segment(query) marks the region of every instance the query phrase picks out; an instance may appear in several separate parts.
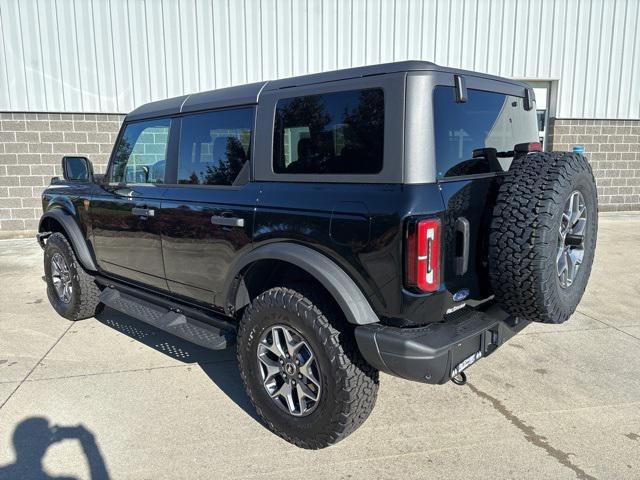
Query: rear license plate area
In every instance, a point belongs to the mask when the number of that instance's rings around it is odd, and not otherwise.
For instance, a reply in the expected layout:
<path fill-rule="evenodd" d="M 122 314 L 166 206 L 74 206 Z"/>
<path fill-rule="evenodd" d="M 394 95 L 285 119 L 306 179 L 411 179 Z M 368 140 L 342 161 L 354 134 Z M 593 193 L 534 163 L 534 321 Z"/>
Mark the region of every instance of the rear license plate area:
<path fill-rule="evenodd" d="M 455 377 L 472 365 L 478 360 L 482 357 L 482 351 L 479 350 L 468 357 L 454 367 L 451 373 L 451 377 Z"/>
<path fill-rule="evenodd" d="M 482 347 L 482 335 L 477 335 L 459 344 L 452 350 L 451 365 L 452 376 L 456 375 L 470 366 L 483 356 Z"/>

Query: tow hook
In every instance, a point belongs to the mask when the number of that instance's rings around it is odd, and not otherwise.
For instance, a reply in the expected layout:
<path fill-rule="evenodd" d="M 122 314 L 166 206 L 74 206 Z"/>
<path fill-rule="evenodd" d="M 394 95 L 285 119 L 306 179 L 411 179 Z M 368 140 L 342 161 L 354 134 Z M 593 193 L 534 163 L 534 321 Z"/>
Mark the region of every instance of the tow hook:
<path fill-rule="evenodd" d="M 455 384 L 459 386 L 464 386 L 467 382 L 467 377 L 465 372 L 461 372 L 456 375 L 452 377 L 451 376 L 451 381 Z"/>

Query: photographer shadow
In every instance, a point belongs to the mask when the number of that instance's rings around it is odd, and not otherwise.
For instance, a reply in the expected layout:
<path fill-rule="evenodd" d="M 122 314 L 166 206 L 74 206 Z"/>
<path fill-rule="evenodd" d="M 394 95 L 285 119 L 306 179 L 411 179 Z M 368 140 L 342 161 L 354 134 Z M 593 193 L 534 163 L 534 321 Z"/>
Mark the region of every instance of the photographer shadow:
<path fill-rule="evenodd" d="M 45 417 L 29 417 L 18 424 L 13 432 L 12 441 L 15 453 L 15 462 L 4 466 L 0 466 L 0 480 L 11 480 L 15 479 L 28 480 L 74 480 L 76 477 L 58 476 L 52 476 L 45 472 L 43 466 L 43 460 L 50 446 L 65 440 L 78 440 L 86 458 L 91 480 L 109 480 L 109 476 L 107 468 L 99 448 L 92 433 L 82 425 L 67 427 L 51 425 Z"/>
<path fill-rule="evenodd" d="M 230 399 L 239 407 L 258 423 L 263 426 L 258 417 L 245 392 L 235 358 L 235 347 L 215 351 L 197 345 L 163 331 L 118 311 L 105 307 L 103 311 L 95 317 L 98 321 L 127 336 L 174 359 L 178 360 L 186 364 L 197 364 L 202 370 L 222 391 Z"/>

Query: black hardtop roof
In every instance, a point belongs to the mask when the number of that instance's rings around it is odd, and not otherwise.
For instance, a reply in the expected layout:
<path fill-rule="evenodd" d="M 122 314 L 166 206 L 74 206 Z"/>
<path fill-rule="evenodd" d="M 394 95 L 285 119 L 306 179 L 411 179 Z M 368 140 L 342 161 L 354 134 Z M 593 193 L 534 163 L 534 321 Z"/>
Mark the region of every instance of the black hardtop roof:
<path fill-rule="evenodd" d="M 528 87 L 524 83 L 509 79 L 476 72 L 443 67 L 431 62 L 411 60 L 343 69 L 288 78 L 241 85 L 186 95 L 153 102 L 145 104 L 135 109 L 127 115 L 126 121 L 133 121 L 182 113 L 237 106 L 257 104 L 260 93 L 264 90 L 275 90 L 297 86 L 331 82 L 353 78 L 402 72 L 425 71 L 436 71 L 467 76 L 475 76 Z"/>

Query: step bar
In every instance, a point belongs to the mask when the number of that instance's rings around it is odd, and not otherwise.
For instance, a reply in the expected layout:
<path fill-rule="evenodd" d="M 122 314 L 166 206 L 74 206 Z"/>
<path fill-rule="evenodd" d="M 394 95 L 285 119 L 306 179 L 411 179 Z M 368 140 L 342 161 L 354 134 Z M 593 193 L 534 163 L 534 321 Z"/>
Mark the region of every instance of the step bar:
<path fill-rule="evenodd" d="M 99 300 L 106 306 L 188 341 L 203 347 L 214 350 L 224 350 L 235 342 L 236 330 L 234 323 L 190 307 L 184 306 L 144 291 L 135 290 L 131 287 L 115 284 L 108 279 L 96 278 L 97 282 L 104 285 Z"/>

